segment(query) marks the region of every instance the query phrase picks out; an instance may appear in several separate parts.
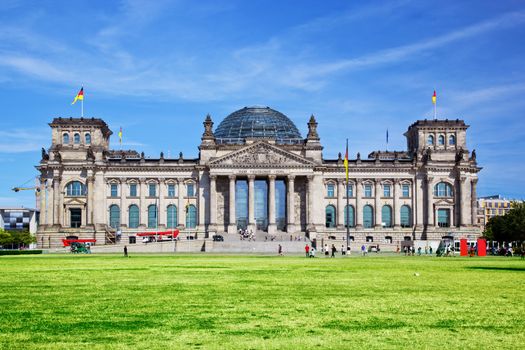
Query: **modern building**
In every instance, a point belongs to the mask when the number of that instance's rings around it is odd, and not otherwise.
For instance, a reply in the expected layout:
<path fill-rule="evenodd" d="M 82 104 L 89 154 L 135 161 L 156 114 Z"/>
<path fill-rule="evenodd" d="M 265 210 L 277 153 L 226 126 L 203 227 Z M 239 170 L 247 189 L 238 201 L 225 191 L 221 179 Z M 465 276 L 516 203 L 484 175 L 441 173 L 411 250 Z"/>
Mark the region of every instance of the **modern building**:
<path fill-rule="evenodd" d="M 228 115 L 215 130 L 209 114 L 204 121 L 204 131 L 200 141 L 198 158 L 166 158 L 162 152 L 159 157 L 151 158 L 134 150 L 122 151 L 110 149 L 111 131 L 103 120 L 94 118 L 55 118 L 50 124 L 52 135 L 50 148 L 42 151 L 42 159 L 37 168 L 41 174 L 41 224 L 37 234 L 54 245 L 66 236 L 97 239 L 97 244 L 112 242 L 112 232 L 120 230 L 124 239 L 143 231 L 159 231 L 179 228 L 182 232 L 204 238 L 217 233 L 236 236 L 239 228 L 264 232 L 268 235 L 301 235 L 311 238 L 346 237 L 346 224 L 354 241 L 385 242 L 420 239 L 440 239 L 444 236 L 480 235 L 476 217 L 476 186 L 481 168 L 477 166 L 475 151 L 469 152 L 467 145 L 467 126 L 463 120 L 419 120 L 409 126 L 406 133 L 407 149 L 402 151 L 374 152 L 364 159 L 359 155 L 349 161 L 349 186 L 345 180 L 345 170 L 341 155 L 336 159 L 323 158 L 323 147 L 317 131 L 318 124 L 314 116 L 309 119 L 307 137 L 302 136 L 295 124 L 285 115 L 268 107 L 245 107 Z"/>
<path fill-rule="evenodd" d="M 492 217 L 506 215 L 511 208 L 512 208 L 511 204 L 514 202 L 521 202 L 521 200 L 512 200 L 504 198 L 499 195 L 491 195 L 493 196 L 478 197 L 477 201 L 478 213 L 478 223 L 482 231 L 484 230 L 485 226 Z"/>
<path fill-rule="evenodd" d="M 37 209 L 26 208 L 22 207 L 0 207 L 0 227 L 5 230 L 22 230 L 30 232 L 31 234 L 35 234 L 37 232 L 39 212 Z"/>

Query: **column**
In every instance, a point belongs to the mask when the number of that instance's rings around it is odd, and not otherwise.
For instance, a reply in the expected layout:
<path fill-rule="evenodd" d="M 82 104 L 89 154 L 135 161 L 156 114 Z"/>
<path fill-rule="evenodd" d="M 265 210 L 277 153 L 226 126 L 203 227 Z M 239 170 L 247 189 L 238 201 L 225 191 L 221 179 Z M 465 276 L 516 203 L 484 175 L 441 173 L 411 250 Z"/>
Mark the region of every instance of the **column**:
<path fill-rule="evenodd" d="M 215 175 L 211 175 L 210 173 L 210 226 L 209 230 L 216 230 L 217 220 L 217 203 L 216 186 L 216 182 L 217 176 Z"/>
<path fill-rule="evenodd" d="M 375 184 L 374 191 L 375 199 L 374 203 L 375 211 L 374 218 L 375 228 L 381 228 L 382 226 L 381 206 L 380 202 L 381 190 L 381 179 L 375 179 Z"/>
<path fill-rule="evenodd" d="M 166 208 L 164 198 L 166 194 L 165 187 L 165 179 L 163 178 L 159 178 L 158 187 L 158 198 L 159 198 L 156 204 L 157 204 L 158 208 L 157 209 L 157 224 L 158 228 L 162 228 L 163 229 L 166 227 L 167 223 L 167 219 Z"/>
<path fill-rule="evenodd" d="M 237 230 L 236 219 L 236 208 L 235 204 L 236 190 L 236 176 L 234 175 L 230 175 L 229 178 L 229 220 L 228 233 L 233 234 L 235 234 Z"/>
<path fill-rule="evenodd" d="M 60 193 L 60 177 L 56 175 L 53 179 L 53 218 L 54 216 L 53 223 L 55 225 L 61 225 L 60 220 L 60 197 L 64 194 Z"/>
<path fill-rule="evenodd" d="M 434 219 L 434 215 L 433 196 L 433 184 L 432 186 L 433 177 L 427 176 L 427 225 L 428 227 L 435 226 Z"/>
<path fill-rule="evenodd" d="M 206 186 L 209 184 L 209 180 L 208 175 L 205 175 L 204 171 L 199 171 L 198 181 L 196 183 L 196 192 L 197 196 L 196 200 L 197 210 L 197 229 L 200 233 L 205 231 L 206 218 L 205 213 L 206 215 L 206 206 L 207 208 L 206 199 L 211 200 L 210 199 L 209 193 L 210 189 Z M 209 194 L 206 198 L 205 193 Z M 208 219 L 212 219 L 209 216 Z"/>
<path fill-rule="evenodd" d="M 248 230 L 252 230 L 255 232 L 256 228 L 255 223 L 255 193 L 254 184 L 255 176 L 253 175 L 249 175 L 248 178 Z"/>
<path fill-rule="evenodd" d="M 185 216 L 186 210 L 185 212 L 184 197 L 184 178 L 178 178 L 178 199 L 177 212 L 178 226 L 182 228 L 185 226 Z"/>
<path fill-rule="evenodd" d="M 413 223 L 417 230 L 421 230 L 424 224 L 424 200 L 422 184 L 422 179 L 416 174 L 413 179 L 412 196 L 413 218 Z"/>
<path fill-rule="evenodd" d="M 287 232 L 290 233 L 294 233 L 295 231 L 295 206 L 294 195 L 295 191 L 294 188 L 294 184 L 295 176 L 293 175 L 289 175 L 287 179 L 288 179 L 287 204 L 288 204 L 287 209 Z"/>
<path fill-rule="evenodd" d="M 86 181 L 87 185 L 87 207 L 86 224 L 88 225 L 92 225 L 93 223 L 94 198 L 94 178 L 91 174 L 87 177 Z"/>
<path fill-rule="evenodd" d="M 274 234 L 276 230 L 276 226 L 275 197 L 275 182 L 276 176 L 274 175 L 270 175 L 268 176 L 269 182 L 268 200 L 269 210 L 269 217 L 268 234 Z"/>
<path fill-rule="evenodd" d="M 306 189 L 307 203 L 306 216 L 307 228 L 308 232 L 314 232 L 316 229 L 315 230 L 313 202 L 314 197 L 313 192 L 314 184 L 313 179 L 315 178 L 311 175 L 309 175 L 308 177 L 307 175 Z M 310 235 L 310 239 L 311 239 L 315 238 Z"/>
<path fill-rule="evenodd" d="M 337 182 L 338 186 L 337 187 L 337 217 L 336 224 L 338 229 L 343 229 L 344 227 L 344 205 L 343 196 L 344 190 L 343 179 L 338 179 Z"/>
<path fill-rule="evenodd" d="M 139 217 L 139 227 L 147 227 L 147 222 L 148 216 L 147 211 L 146 198 L 145 200 L 147 188 L 146 184 L 145 179 L 140 179 L 140 185 L 139 189 L 140 193 Z"/>
<path fill-rule="evenodd" d="M 476 204 L 477 198 L 477 185 L 478 179 L 472 179 L 471 184 L 471 195 L 470 199 L 471 207 L 471 222 L 473 226 L 477 226 L 477 202 Z"/>
<path fill-rule="evenodd" d="M 461 227 L 468 226 L 469 222 L 470 222 L 469 218 L 470 214 L 470 199 L 469 194 L 470 186 L 470 181 L 467 181 L 466 177 L 462 176 L 460 180 L 461 187 L 460 190 L 460 195 L 458 199 L 458 202 L 460 206 L 461 223 Z"/>
<path fill-rule="evenodd" d="M 394 179 L 393 182 L 394 201 L 393 202 L 393 224 L 394 228 L 399 228 L 400 226 L 400 208 L 401 206 L 399 200 L 399 195 L 400 191 L 399 186 L 399 179 Z"/>
<path fill-rule="evenodd" d="M 120 196 L 121 196 L 120 218 L 120 226 L 122 227 L 126 227 L 128 226 L 129 218 L 129 213 L 128 211 L 129 203 L 127 198 L 129 194 L 129 188 L 127 185 L 127 181 L 128 180 L 124 179 L 121 182 Z"/>
<path fill-rule="evenodd" d="M 356 193 L 356 205 L 355 212 L 356 218 L 355 216 L 356 229 L 363 229 L 362 222 L 362 179 L 357 178 L 359 179 L 356 179 L 356 185 L 355 189 Z"/>
<path fill-rule="evenodd" d="M 125 209 L 124 211 L 125 203 L 125 189 L 126 179 L 124 178 L 120 178 L 119 189 L 118 193 L 120 196 L 119 210 L 120 212 L 120 224 L 118 228 L 115 229 L 117 230 L 121 230 L 122 224 L 128 222 L 124 220 L 124 215 Z M 108 216 L 108 227 L 110 223 L 109 220 L 109 214 Z M 88 193 L 89 191 L 89 185 L 88 187 Z M 89 210 L 89 206 L 88 204 L 88 208 Z"/>

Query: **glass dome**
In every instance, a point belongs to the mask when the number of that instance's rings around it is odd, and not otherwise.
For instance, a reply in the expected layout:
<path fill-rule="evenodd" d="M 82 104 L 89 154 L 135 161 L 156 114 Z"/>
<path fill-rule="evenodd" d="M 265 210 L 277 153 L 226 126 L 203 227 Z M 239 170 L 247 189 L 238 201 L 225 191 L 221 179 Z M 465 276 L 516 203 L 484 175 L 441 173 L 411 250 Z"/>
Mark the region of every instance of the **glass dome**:
<path fill-rule="evenodd" d="M 304 142 L 301 135 L 293 122 L 285 115 L 268 107 L 245 107 L 228 115 L 219 125 L 214 133 L 217 143 L 222 144 L 243 144 L 246 138 L 271 138 L 276 140 L 276 143 L 283 144 L 295 144 Z"/>

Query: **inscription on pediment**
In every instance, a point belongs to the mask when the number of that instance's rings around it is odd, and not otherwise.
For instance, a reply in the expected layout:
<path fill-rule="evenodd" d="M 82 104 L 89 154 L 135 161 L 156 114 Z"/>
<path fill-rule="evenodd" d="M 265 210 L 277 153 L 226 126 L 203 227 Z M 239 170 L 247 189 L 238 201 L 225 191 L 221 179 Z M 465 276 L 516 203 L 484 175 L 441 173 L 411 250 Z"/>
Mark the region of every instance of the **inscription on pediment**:
<path fill-rule="evenodd" d="M 254 145 L 215 160 L 210 163 L 213 165 L 234 165 L 238 166 L 255 165 L 270 165 L 268 166 L 277 165 L 275 166 L 284 165 L 290 166 L 297 165 L 313 165 L 310 161 L 301 159 L 301 157 L 276 149 L 269 145 L 262 143 L 260 144 Z"/>

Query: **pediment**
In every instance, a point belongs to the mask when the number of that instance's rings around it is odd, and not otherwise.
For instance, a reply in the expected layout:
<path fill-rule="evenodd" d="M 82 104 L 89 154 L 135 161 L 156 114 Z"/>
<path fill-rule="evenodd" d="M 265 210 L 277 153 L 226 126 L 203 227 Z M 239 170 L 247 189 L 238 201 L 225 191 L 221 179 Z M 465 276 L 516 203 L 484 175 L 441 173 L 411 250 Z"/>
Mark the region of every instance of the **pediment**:
<path fill-rule="evenodd" d="M 272 168 L 273 167 L 279 168 L 286 167 L 311 167 L 316 166 L 314 162 L 290 152 L 283 150 L 278 147 L 263 141 L 258 142 L 218 158 L 214 159 L 209 162 L 209 167 L 259 167 L 263 166 Z"/>
<path fill-rule="evenodd" d="M 85 204 L 86 201 L 85 198 L 74 197 L 66 198 L 68 197 L 64 198 L 64 204 L 66 205 L 83 204 L 81 205 Z"/>
<path fill-rule="evenodd" d="M 452 205 L 454 204 L 454 200 L 451 198 L 442 198 L 435 200 L 434 204 L 437 205 Z"/>

